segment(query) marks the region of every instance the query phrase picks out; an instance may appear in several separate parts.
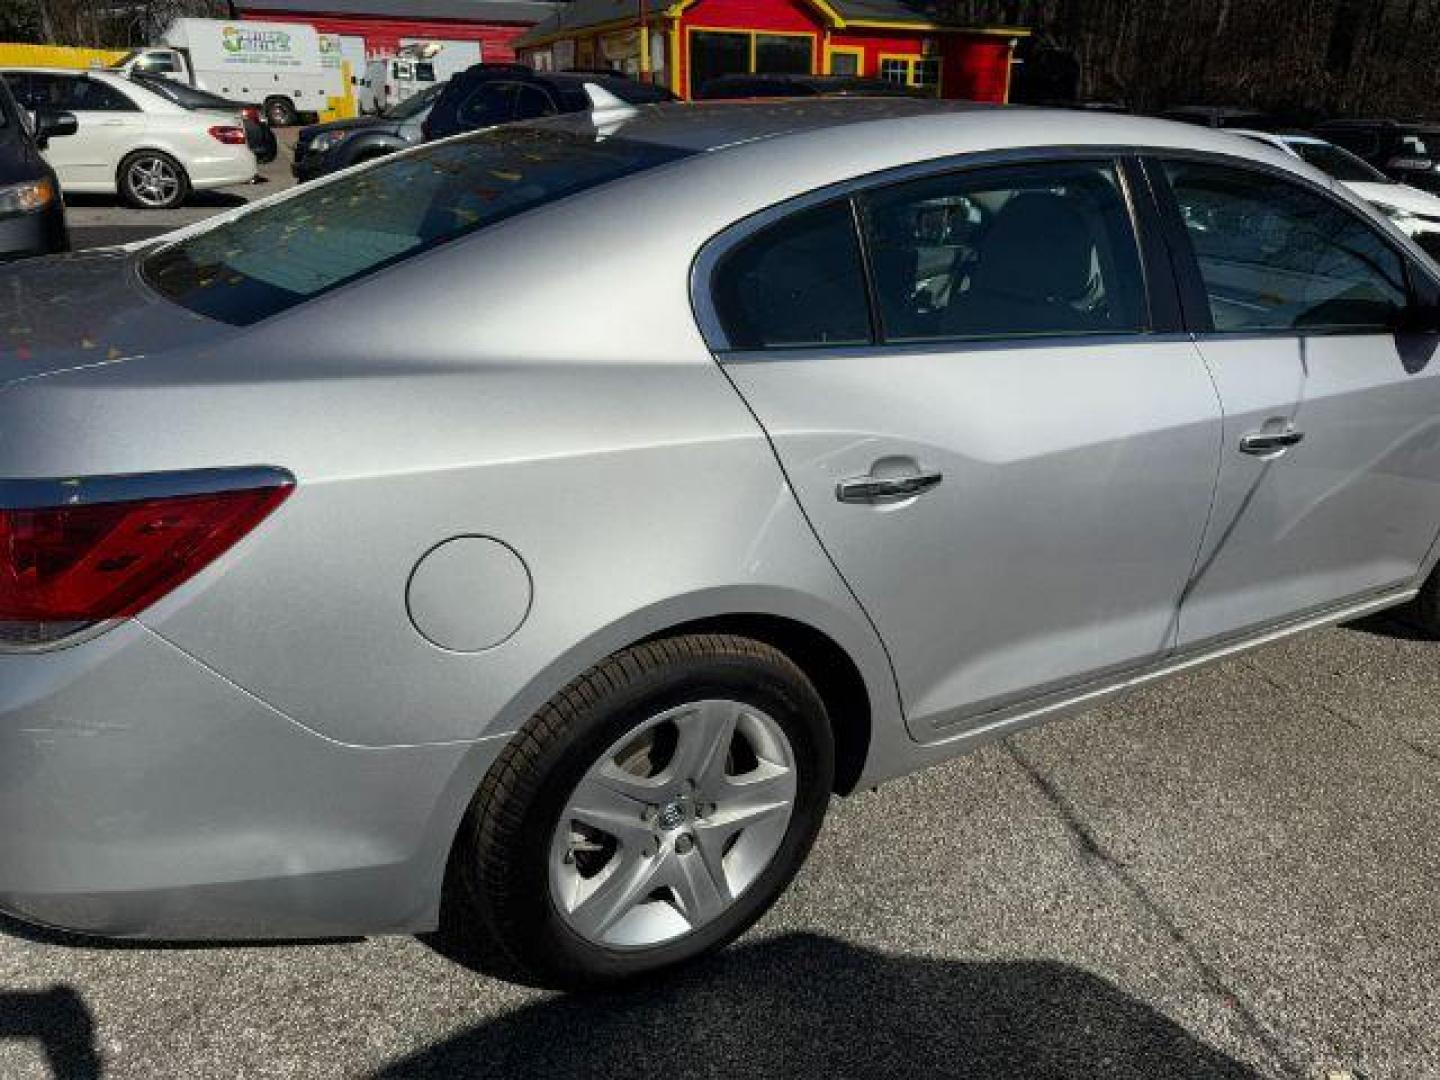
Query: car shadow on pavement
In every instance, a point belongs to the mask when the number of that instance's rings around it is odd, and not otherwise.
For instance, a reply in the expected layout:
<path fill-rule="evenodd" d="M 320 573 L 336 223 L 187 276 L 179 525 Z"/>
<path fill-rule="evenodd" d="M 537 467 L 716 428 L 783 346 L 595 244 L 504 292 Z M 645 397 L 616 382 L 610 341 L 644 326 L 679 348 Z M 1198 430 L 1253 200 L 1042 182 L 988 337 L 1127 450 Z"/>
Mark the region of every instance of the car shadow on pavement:
<path fill-rule="evenodd" d="M 671 978 L 624 992 L 547 998 L 390 1064 L 374 1074 L 377 1080 L 409 1078 L 650 1077 L 672 1079 L 736 1074 L 755 1080 L 808 1077 L 856 1080 L 920 1080 L 944 1077 L 992 1080 L 1068 1080 L 1084 1077 L 1189 1080 L 1251 1080 L 1260 1074 L 1201 1042 L 1168 1018 L 1097 976 L 1057 962 L 960 962 L 885 955 L 814 935 L 793 934 L 733 949 Z"/>
<path fill-rule="evenodd" d="M 1403 610 L 1389 610 L 1341 624 L 1344 629 L 1381 637 L 1387 637 L 1399 640 L 1420 642 L 1433 641 L 1434 637 L 1404 617 Z"/>
<path fill-rule="evenodd" d="M 58 985 L 46 991 L 0 991 L 0 1041 L 37 1041 L 56 1080 L 95 1080 L 102 1075 L 102 1065 L 96 1038 L 96 1027 L 93 1016 L 81 996 L 70 986 Z"/>
<path fill-rule="evenodd" d="M 179 209 L 210 208 L 220 210 L 244 205 L 250 200 L 238 190 L 241 186 L 236 189 L 226 190 L 210 190 L 193 192 Z M 67 193 L 64 198 L 68 207 L 88 207 L 129 209 L 119 196 L 84 193 Z M 162 213 L 165 211 L 134 210 L 136 214 L 142 216 L 152 213 Z"/>

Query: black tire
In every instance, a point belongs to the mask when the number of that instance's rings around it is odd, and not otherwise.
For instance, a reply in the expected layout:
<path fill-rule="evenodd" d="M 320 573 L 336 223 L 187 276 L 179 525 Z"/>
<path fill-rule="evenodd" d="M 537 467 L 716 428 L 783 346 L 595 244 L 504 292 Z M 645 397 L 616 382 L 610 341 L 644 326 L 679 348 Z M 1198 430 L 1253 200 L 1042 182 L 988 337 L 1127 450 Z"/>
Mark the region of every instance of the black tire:
<path fill-rule="evenodd" d="M 802 671 L 776 649 L 754 640 L 724 635 L 689 635 L 654 641 L 617 653 L 566 688 L 527 722 L 486 775 L 458 836 L 451 862 L 454 887 L 444 928 L 452 954 L 516 981 L 557 989 L 596 988 L 651 974 L 725 947 L 756 921 L 786 888 L 806 858 L 821 825 L 831 794 L 834 764 L 833 738 L 822 701 Z M 594 762 L 639 723 L 670 708 L 721 694 L 763 710 L 780 725 L 792 748 L 799 776 L 792 815 L 772 861 L 721 916 L 675 940 L 641 949 L 615 950 L 590 942 L 569 928 L 555 906 L 547 867 L 552 837 L 572 791 Z"/>
<path fill-rule="evenodd" d="M 281 96 L 273 96 L 265 100 L 264 109 L 268 123 L 273 127 L 289 127 L 294 125 L 298 122 L 299 114 L 293 101 L 287 97 Z"/>
<path fill-rule="evenodd" d="M 122 160 L 117 173 L 117 189 L 124 202 L 133 208 L 159 210 L 172 209 L 183 205 L 190 195 L 191 185 L 187 173 L 177 160 L 160 151 L 144 150 L 131 153 Z M 174 186 L 158 192 L 145 187 L 137 172 L 148 171 L 157 168 L 173 176 Z"/>

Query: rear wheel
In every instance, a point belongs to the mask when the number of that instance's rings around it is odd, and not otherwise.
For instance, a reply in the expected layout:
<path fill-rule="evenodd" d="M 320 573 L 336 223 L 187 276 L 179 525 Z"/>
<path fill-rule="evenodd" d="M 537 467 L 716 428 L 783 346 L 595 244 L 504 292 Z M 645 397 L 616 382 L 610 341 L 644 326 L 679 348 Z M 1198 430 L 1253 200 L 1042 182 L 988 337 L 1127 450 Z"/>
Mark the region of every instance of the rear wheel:
<path fill-rule="evenodd" d="M 272 127 L 290 127 L 298 122 L 298 112 L 293 101 L 287 97 L 276 96 L 265 99 L 264 106 L 267 119 Z"/>
<path fill-rule="evenodd" d="M 183 168 L 174 158 L 158 151 L 140 151 L 127 156 L 121 163 L 118 174 L 118 185 L 121 196 L 129 205 L 143 209 L 171 209 L 182 205 L 190 192 L 189 178 Z"/>
<path fill-rule="evenodd" d="M 695 635 L 657 641 L 619 653 L 570 686 L 528 722 L 489 771 L 458 839 L 453 866 L 460 884 L 460 909 L 448 924 L 504 974 L 557 989 L 596 986 L 650 973 L 722 948 L 750 926 L 784 890 L 809 851 L 827 807 L 833 772 L 833 743 L 823 704 L 804 674 L 779 652 L 757 641 L 721 635 Z"/>

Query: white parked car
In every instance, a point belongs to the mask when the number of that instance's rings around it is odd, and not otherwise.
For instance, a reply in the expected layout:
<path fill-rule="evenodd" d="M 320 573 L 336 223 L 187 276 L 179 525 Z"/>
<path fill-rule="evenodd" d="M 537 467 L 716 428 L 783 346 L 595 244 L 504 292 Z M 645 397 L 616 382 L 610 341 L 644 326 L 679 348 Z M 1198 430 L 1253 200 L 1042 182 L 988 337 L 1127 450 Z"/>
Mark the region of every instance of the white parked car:
<path fill-rule="evenodd" d="M 1398 227 L 1434 256 L 1440 257 L 1440 197 L 1392 179 L 1349 151 L 1315 136 L 1272 133 L 1246 130 L 1235 132 L 1276 147 L 1303 160 L 1331 176 L 1358 197 L 1370 203 L 1387 215 Z"/>
<path fill-rule="evenodd" d="M 116 193 L 133 206 L 150 209 L 172 208 L 183 203 L 192 190 L 213 189 L 252 181 L 257 168 L 239 113 L 187 109 L 120 76 L 104 72 L 58 69 L 16 68 L 1 70 L 20 104 L 32 111 L 62 110 L 75 115 L 79 125 L 75 136 L 53 142 L 45 154 L 66 193 Z"/>

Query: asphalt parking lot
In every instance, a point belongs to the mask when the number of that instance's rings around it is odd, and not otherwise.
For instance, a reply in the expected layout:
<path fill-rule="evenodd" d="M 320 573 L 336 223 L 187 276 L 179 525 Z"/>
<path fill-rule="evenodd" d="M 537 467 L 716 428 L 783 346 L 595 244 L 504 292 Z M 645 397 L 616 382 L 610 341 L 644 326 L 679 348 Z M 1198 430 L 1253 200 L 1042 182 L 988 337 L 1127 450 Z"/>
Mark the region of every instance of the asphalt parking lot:
<path fill-rule="evenodd" d="M 790 893 L 742 942 L 718 959 L 646 988 L 603 997 L 563 998 L 503 984 L 458 965 L 424 941 L 406 938 L 265 947 L 146 948 L 81 940 L 0 920 L 0 1077 L 547 1077 L 965 1078 L 1277 1078 L 1312 1080 L 1440 1078 L 1440 643 L 1417 640 L 1396 620 L 1382 618 L 1293 640 L 1143 692 L 1104 710 L 1016 737 L 946 766 L 836 804 L 813 858 Z M 102 200 L 75 200 L 70 217 L 77 247 L 143 239 L 284 186 L 289 153 L 283 149 L 268 182 L 168 214 L 136 214 Z"/>
<path fill-rule="evenodd" d="M 814 856 L 787 898 L 738 945 L 717 960 L 645 990 L 571 1000 L 506 985 L 454 964 L 422 941 L 405 938 L 294 946 L 149 949 L 82 942 L 4 922 L 0 932 L 0 1077 L 567 1077 L 1127 1078 L 1440 1078 L 1440 649 L 1384 619 L 1300 638 L 1138 694 L 1114 707 L 1019 736 L 952 764 L 836 804 Z"/>

